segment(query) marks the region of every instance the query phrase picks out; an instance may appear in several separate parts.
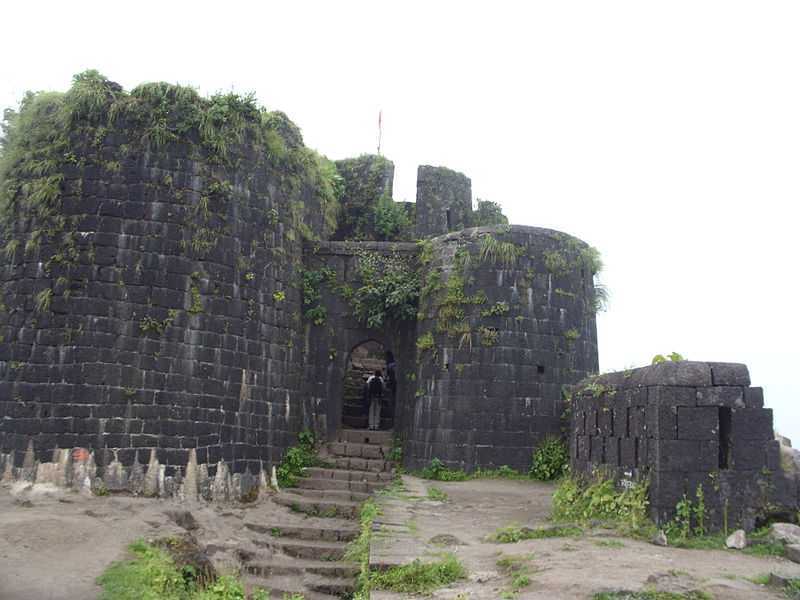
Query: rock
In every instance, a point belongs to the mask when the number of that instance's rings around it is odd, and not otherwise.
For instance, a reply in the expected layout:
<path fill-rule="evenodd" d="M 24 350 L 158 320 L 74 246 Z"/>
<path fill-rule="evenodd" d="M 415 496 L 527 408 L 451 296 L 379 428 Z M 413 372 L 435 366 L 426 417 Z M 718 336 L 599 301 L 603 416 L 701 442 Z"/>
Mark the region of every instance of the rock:
<path fill-rule="evenodd" d="M 484 583 L 490 581 L 499 577 L 499 573 L 491 571 L 479 571 L 469 575 L 469 580 L 474 583 Z"/>
<path fill-rule="evenodd" d="M 448 534 L 440 534 L 431 538 L 429 542 L 436 545 L 447 546 L 460 545 L 464 545 L 464 543 L 456 537 L 452 535 Z"/>
<path fill-rule="evenodd" d="M 796 544 L 791 544 L 786 546 L 786 558 L 796 563 L 800 563 L 800 545 Z"/>
<path fill-rule="evenodd" d="M 783 446 L 791 448 L 792 446 L 791 440 L 788 438 L 779 434 L 778 432 L 775 432 L 775 439 L 779 442 L 781 446 Z"/>
<path fill-rule="evenodd" d="M 800 544 L 800 527 L 789 523 L 774 523 L 771 527 L 769 536 L 772 540 L 794 545 Z"/>
<path fill-rule="evenodd" d="M 789 582 L 788 579 L 780 575 L 774 573 L 770 573 L 769 578 L 768 585 L 774 587 L 783 588 L 787 586 Z"/>
<path fill-rule="evenodd" d="M 164 512 L 168 517 L 180 527 L 188 531 L 199 529 L 199 524 L 190 512 L 186 510 L 169 510 Z"/>
<path fill-rule="evenodd" d="M 740 529 L 731 534 L 726 540 L 726 548 L 737 549 L 741 550 L 746 547 L 747 543 L 746 535 L 744 531 Z"/>
<path fill-rule="evenodd" d="M 662 546 L 668 546 L 668 540 L 666 535 L 663 530 L 659 530 L 659 532 L 651 539 L 651 543 L 655 545 Z"/>

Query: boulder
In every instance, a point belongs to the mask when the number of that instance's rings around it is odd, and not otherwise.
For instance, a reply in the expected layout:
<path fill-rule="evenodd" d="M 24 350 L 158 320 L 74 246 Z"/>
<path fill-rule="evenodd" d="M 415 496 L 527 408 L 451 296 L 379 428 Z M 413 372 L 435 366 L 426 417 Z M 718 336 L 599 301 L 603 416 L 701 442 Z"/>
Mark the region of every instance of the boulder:
<path fill-rule="evenodd" d="M 651 539 L 651 543 L 658 546 L 668 546 L 668 540 L 666 535 L 663 530 L 659 530 L 659 532 Z"/>
<path fill-rule="evenodd" d="M 786 546 L 786 558 L 796 563 L 800 563 L 800 545 L 795 544 L 791 544 Z"/>
<path fill-rule="evenodd" d="M 741 550 L 746 547 L 747 541 L 745 531 L 740 529 L 731 534 L 726 540 L 726 548 L 737 549 Z"/>
<path fill-rule="evenodd" d="M 771 527 L 769 536 L 772 540 L 794 545 L 800 544 L 800 526 L 788 523 L 774 523 Z"/>

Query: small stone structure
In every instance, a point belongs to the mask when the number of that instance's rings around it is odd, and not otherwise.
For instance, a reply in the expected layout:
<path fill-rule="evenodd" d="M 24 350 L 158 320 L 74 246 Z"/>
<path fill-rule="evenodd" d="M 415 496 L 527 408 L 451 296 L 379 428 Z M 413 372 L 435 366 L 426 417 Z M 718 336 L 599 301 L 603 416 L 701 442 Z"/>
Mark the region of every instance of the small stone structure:
<path fill-rule="evenodd" d="M 784 508 L 791 510 L 798 506 L 798 481 L 785 475 L 781 464 L 779 443 L 774 439 L 771 409 L 765 408 L 762 388 L 752 387 L 747 366 L 740 364 L 685 361 L 667 361 L 647 367 L 593 377 L 576 386 L 572 399 L 571 460 L 574 472 L 588 474 L 599 468 L 609 471 L 622 483 L 649 478 L 651 515 L 659 524 L 674 518 L 676 505 L 685 497 L 694 503 L 701 488 L 711 527 L 720 528 L 726 520 L 730 529 L 740 526 L 750 530 L 759 518 Z"/>

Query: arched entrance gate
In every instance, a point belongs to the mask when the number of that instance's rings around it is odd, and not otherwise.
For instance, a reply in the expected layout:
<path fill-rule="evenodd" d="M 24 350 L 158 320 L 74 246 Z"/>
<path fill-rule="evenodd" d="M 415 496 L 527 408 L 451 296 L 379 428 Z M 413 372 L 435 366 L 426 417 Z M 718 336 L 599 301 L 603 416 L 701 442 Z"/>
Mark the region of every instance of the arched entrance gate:
<path fill-rule="evenodd" d="M 386 377 L 385 346 L 376 340 L 368 340 L 359 344 L 352 349 L 347 359 L 346 368 L 343 385 L 342 412 L 342 424 L 343 428 L 366 429 L 368 424 L 368 406 L 365 394 L 365 385 L 367 378 L 378 370 Z M 387 389 L 384 398 L 381 415 L 381 430 L 393 430 L 394 420 L 395 400 Z"/>

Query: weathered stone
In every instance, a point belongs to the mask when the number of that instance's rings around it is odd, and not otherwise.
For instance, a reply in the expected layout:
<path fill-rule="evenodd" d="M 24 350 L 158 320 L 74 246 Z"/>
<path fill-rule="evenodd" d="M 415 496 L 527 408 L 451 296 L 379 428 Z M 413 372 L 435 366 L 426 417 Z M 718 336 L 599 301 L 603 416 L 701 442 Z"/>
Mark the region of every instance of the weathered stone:
<path fill-rule="evenodd" d="M 726 540 L 726 547 L 733 549 L 744 549 L 747 545 L 747 541 L 745 531 L 740 529 L 732 533 Z"/>
<path fill-rule="evenodd" d="M 651 540 L 651 543 L 658 546 L 668 546 L 668 540 L 666 535 L 663 530 L 659 530 L 653 537 Z"/>
<path fill-rule="evenodd" d="M 450 534 L 440 534 L 430 538 L 429 543 L 441 546 L 445 546 L 464 545 L 464 542 L 457 538 L 457 537 Z"/>
<path fill-rule="evenodd" d="M 148 465 L 143 484 L 143 493 L 145 496 L 152 497 L 158 496 L 161 488 L 160 483 L 162 469 L 157 459 L 155 449 L 151 450 Z"/>
<path fill-rule="evenodd" d="M 788 523 L 775 523 L 771 525 L 769 536 L 772 540 L 786 543 L 787 544 L 800 544 L 800 526 Z"/>
<path fill-rule="evenodd" d="M 190 501 L 194 501 L 198 499 L 199 490 L 198 475 L 198 469 L 197 458 L 195 449 L 191 449 L 189 452 L 189 459 L 186 468 L 186 475 L 183 484 L 185 498 Z"/>
<path fill-rule="evenodd" d="M 749 371 L 746 365 L 738 363 L 723 363 L 713 362 L 709 364 L 711 368 L 712 378 L 712 384 L 715 386 L 741 386 L 745 387 L 751 384 Z"/>
<path fill-rule="evenodd" d="M 800 563 L 800 544 L 790 544 L 785 547 L 786 554 L 786 558 L 796 563 Z"/>
<path fill-rule="evenodd" d="M 188 531 L 192 531 L 199 528 L 199 524 L 190 511 L 186 510 L 168 510 L 164 512 L 168 517 L 180 527 Z"/>

